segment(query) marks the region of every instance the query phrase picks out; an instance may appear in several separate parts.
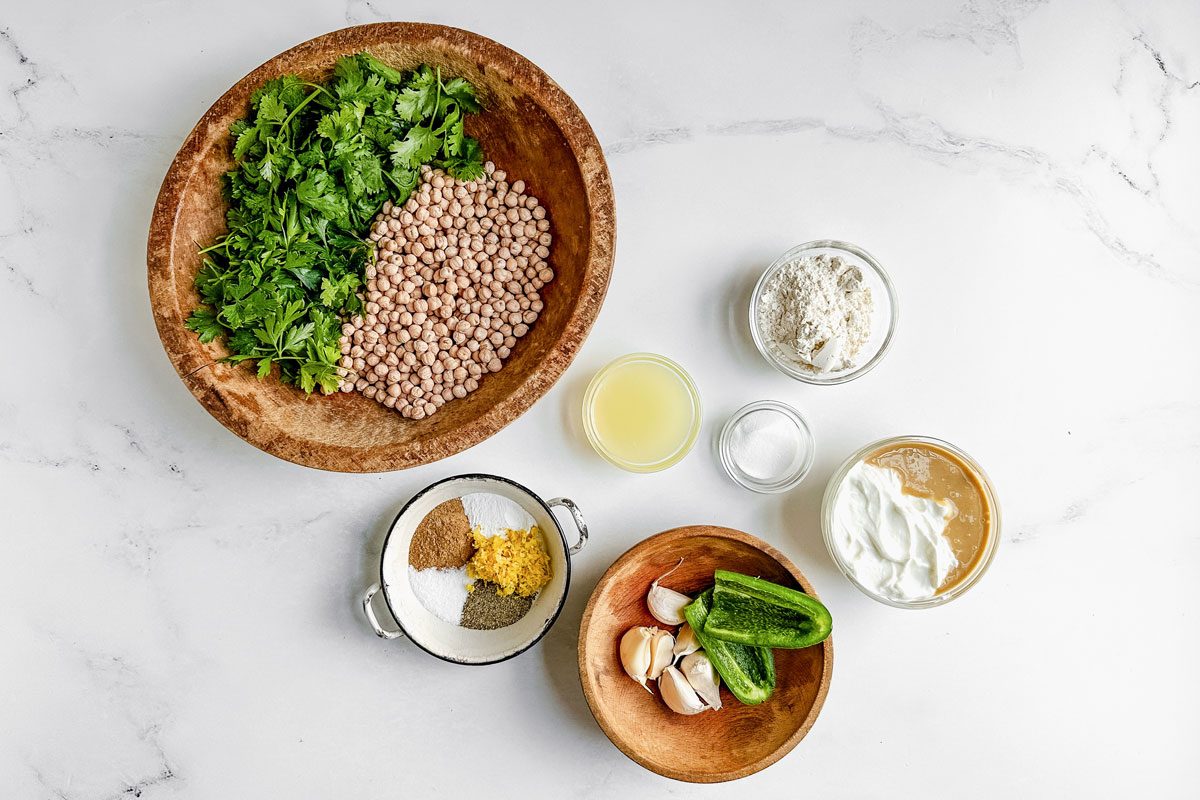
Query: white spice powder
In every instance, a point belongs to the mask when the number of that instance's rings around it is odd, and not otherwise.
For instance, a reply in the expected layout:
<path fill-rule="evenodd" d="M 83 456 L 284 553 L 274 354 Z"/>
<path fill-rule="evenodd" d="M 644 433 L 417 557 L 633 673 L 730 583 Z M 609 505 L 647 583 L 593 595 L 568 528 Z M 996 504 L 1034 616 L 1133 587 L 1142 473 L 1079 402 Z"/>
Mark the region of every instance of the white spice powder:
<path fill-rule="evenodd" d="M 466 566 L 455 568 L 432 568 L 417 570 L 409 565 L 408 576 L 412 590 L 423 606 L 441 620 L 456 625 L 460 623 L 462 611 L 468 597 L 467 586 L 474 582 L 467 575 Z"/>
<path fill-rule="evenodd" d="M 462 612 L 468 598 L 468 587 L 475 581 L 467 575 L 467 566 L 456 568 L 430 568 L 418 570 L 409 565 L 408 576 L 413 592 L 424 607 L 441 620 L 456 625 L 460 624 Z M 536 525 L 534 518 L 518 504 L 508 498 L 490 493 L 471 493 L 460 498 L 471 528 L 486 537 L 503 536 L 509 530 L 528 530 Z"/>
<path fill-rule="evenodd" d="M 511 500 L 502 496 L 490 493 L 474 493 L 462 496 L 461 500 L 471 528 L 488 537 L 504 534 L 508 530 L 528 530 L 536 524 L 532 516 L 518 504 Z"/>
<path fill-rule="evenodd" d="M 856 357 L 870 338 L 873 301 L 870 290 L 864 283 L 862 270 L 838 256 L 820 255 L 803 256 L 783 265 L 767 282 L 761 295 L 758 310 L 758 324 L 769 348 L 803 369 L 818 373 L 843 371 L 857 366 Z"/>

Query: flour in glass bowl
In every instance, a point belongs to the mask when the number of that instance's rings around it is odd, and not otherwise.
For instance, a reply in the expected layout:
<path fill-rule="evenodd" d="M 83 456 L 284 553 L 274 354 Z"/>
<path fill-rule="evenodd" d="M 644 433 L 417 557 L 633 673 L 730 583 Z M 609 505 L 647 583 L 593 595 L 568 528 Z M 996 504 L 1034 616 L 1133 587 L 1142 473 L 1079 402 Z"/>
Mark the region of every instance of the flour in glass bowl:
<path fill-rule="evenodd" d="M 767 346 L 801 368 L 816 373 L 838 372 L 857 366 L 856 358 L 871 336 L 872 297 L 859 268 L 836 255 L 804 255 L 783 265 L 766 281 L 758 305 L 758 326 Z"/>

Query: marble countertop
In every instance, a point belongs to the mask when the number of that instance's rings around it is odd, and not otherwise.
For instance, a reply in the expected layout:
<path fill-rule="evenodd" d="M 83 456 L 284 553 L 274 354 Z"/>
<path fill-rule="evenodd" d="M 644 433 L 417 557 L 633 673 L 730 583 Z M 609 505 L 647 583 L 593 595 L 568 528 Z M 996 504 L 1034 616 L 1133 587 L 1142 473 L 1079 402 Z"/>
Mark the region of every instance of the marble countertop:
<path fill-rule="evenodd" d="M 91 3 L 52 0 L 8 5 L 0 18 L 0 308 L 9 337 L 0 387 L 0 781 L 10 798 L 415 797 L 840 797 L 1192 797 L 1200 777 L 1200 643 L 1195 587 L 1200 575 L 1200 527 L 1190 503 L 1200 483 L 1200 4 L 1184 2 L 947 0 L 943 2 L 519 4 L 309 0 Z M 143 255 L 150 210 L 166 167 L 195 119 L 234 81 L 279 50 L 335 28 L 385 19 L 425 20 L 469 28 L 519 50 L 554 76 L 586 112 L 609 158 L 619 216 L 618 258 L 605 308 L 578 358 L 555 388 L 515 424 L 468 452 L 418 470 L 373 476 L 326 474 L 267 457 L 226 431 L 193 400 L 162 353 L 148 309 Z M 590 717 L 577 680 L 575 651 L 580 612 L 602 570 L 632 543 L 665 528 L 703 521 L 757 533 L 796 560 L 835 613 L 837 656 L 830 697 L 812 733 L 781 763 L 733 785 L 699 788 L 653 776 L 618 753 Z M 445 475 L 476 470 L 510 475 L 543 495 L 575 498 L 592 526 L 561 621 L 532 652 L 484 671 L 454 667 L 369 632 L 356 601 L 375 571 L 383 524 L 414 491 Z M 931 434 L 960 444 L 988 469 L 1003 502 L 1003 545 L 987 579 L 943 609 L 904 613 L 872 602 L 841 577 L 821 545 L 817 510 L 825 481 L 843 458 L 867 441 L 897 433 Z M 874 372 L 844 387 L 803 387 L 772 371 L 754 351 L 743 321 L 745 299 L 761 268 L 791 244 L 826 236 L 853 241 L 875 254 L 896 281 L 903 308 L 894 349 Z M 583 385 L 601 364 L 632 349 L 666 353 L 691 370 L 707 404 L 701 445 L 680 465 L 654 476 L 625 475 L 593 455 L 576 423 Z M 752 496 L 723 476 L 710 443 L 731 411 L 762 397 L 792 402 L 810 419 L 819 445 L 815 468 L 800 488 L 781 496 Z"/>

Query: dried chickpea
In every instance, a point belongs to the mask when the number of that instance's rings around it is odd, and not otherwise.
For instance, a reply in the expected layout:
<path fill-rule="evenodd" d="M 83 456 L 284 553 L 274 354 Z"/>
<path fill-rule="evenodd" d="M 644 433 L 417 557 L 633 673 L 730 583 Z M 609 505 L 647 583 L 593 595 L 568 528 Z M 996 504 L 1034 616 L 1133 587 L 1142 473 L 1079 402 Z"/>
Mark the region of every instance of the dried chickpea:
<path fill-rule="evenodd" d="M 368 233 L 376 248 L 376 261 L 365 269 L 364 315 L 342 324 L 338 370 L 343 379 L 340 391 L 358 391 L 417 421 L 435 413 L 442 405 L 476 390 L 483 375 L 500 370 L 519 338 L 526 335 L 544 306 L 538 291 L 555 277 L 547 261 L 551 237 L 546 209 L 527 190 L 523 180 L 507 184 L 507 175 L 490 162 L 484 165 L 485 179 L 463 182 L 427 166 L 420 169 L 422 183 L 402 206 L 387 201 Z"/>

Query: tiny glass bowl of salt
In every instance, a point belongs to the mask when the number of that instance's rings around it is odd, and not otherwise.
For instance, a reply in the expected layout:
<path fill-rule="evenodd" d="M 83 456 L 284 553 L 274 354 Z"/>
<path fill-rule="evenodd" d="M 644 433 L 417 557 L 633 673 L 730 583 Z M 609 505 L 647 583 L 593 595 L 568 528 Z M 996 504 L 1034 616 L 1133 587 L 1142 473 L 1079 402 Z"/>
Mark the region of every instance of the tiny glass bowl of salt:
<path fill-rule="evenodd" d="M 719 458 L 727 474 L 742 487 L 760 493 L 776 493 L 788 490 L 800 483 L 810 470 L 815 456 L 815 440 L 803 417 L 792 407 L 776 401 L 764 400 L 744 406 L 732 415 L 721 431 L 718 441 Z"/>
<path fill-rule="evenodd" d="M 788 250 L 766 269 L 753 290 L 749 311 L 751 336 L 758 350 L 772 366 L 794 379 L 818 386 L 846 383 L 870 371 L 882 360 L 892 341 L 899 312 L 895 289 L 886 272 L 870 254 L 853 244 L 832 240 L 815 240 Z"/>

